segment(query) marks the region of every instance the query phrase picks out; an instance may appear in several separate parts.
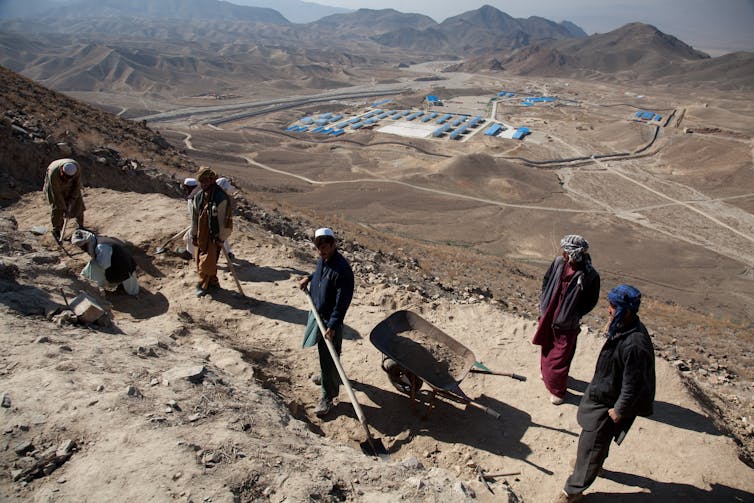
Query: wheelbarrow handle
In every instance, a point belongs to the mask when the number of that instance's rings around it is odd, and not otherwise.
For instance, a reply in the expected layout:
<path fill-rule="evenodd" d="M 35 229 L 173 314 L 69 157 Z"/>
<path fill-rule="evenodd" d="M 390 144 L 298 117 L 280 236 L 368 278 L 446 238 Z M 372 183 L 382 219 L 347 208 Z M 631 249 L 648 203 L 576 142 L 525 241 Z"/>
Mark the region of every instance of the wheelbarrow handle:
<path fill-rule="evenodd" d="M 486 370 L 478 368 L 473 368 L 469 370 L 472 373 L 477 373 L 490 375 L 505 376 L 524 382 L 528 380 L 525 376 L 513 373 L 501 372 L 497 372 L 489 370 Z"/>
<path fill-rule="evenodd" d="M 489 407 L 483 405 L 473 400 L 469 400 L 468 404 L 482 411 L 486 414 L 492 417 L 497 420 L 501 420 L 501 414 L 493 409 Z"/>

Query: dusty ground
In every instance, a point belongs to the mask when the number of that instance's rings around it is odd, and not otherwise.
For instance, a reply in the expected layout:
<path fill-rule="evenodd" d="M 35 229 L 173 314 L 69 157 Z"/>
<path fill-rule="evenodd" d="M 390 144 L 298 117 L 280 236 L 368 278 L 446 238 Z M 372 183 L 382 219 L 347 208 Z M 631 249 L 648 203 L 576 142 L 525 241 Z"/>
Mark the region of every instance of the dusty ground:
<path fill-rule="evenodd" d="M 46 237 L 34 237 L 27 229 L 47 222 L 47 210 L 35 193 L 3 212 L 4 272 L 18 266 L 18 282 L 4 281 L 0 321 L 3 325 L 2 389 L 11 399 L 11 407 L 2 409 L 4 427 L 0 495 L 10 501 L 62 501 L 102 499 L 221 501 L 241 500 L 302 501 L 466 500 L 456 481 L 463 481 L 481 501 L 499 501 L 509 486 L 524 501 L 546 501 L 556 494 L 568 472 L 578 433 L 574 408 L 591 374 L 601 341 L 594 326 L 584 328 L 572 370 L 571 394 L 565 406 L 552 406 L 537 376 L 537 348 L 529 344 L 535 323 L 488 301 L 459 301 L 440 296 L 433 300 L 373 272 L 382 259 L 361 249 L 346 254 L 357 272 L 357 291 L 348 316 L 343 362 L 373 432 L 390 449 L 390 463 L 362 455 L 357 444 L 365 436 L 343 391 L 333 414 L 321 421 L 311 413 L 320 391 L 308 379 L 317 368 L 315 351 L 300 349 L 307 302 L 296 286 L 297 277 L 313 269 L 314 257 L 307 241 L 284 238 L 239 218 L 234 247 L 238 274 L 248 299 L 235 295 L 227 269 L 220 274 L 224 290 L 213 298 L 196 299 L 193 295 L 194 276 L 190 264 L 171 254 L 154 255 L 155 246 L 185 224 L 184 203 L 167 197 L 88 189 L 86 195 L 91 226 L 131 242 L 137 251 L 142 289 L 139 299 L 109 294 L 114 324 L 111 328 L 58 325 L 45 319 L 43 313 L 63 304 L 60 287 L 70 295 L 81 289 L 97 293 L 75 277 L 84 262 L 80 254 L 67 257 Z M 670 363 L 657 359 L 658 389 L 655 416 L 638 420 L 622 447 L 614 448 L 603 473 L 586 501 L 750 501 L 754 492 L 752 470 L 738 459 L 734 442 L 718 431 Z M 379 367 L 381 356 L 368 340 L 372 327 L 398 308 L 414 311 L 468 347 L 491 369 L 526 375 L 526 383 L 499 376 L 469 375 L 461 384 L 466 394 L 503 414 L 499 422 L 475 409 L 441 400 L 427 417 L 424 406 L 395 391 Z M 38 451 L 74 439 L 77 449 L 57 470 L 26 485 L 9 480 L 10 469 L 31 462 L 13 451 L 26 440 Z M 201 385 L 171 376 L 174 369 L 202 365 L 206 371 Z M 487 490 L 475 477 L 475 466 L 499 475 Z M 19 233 L 10 232 L 10 215 L 17 220 Z M 128 396 L 127 387 L 135 386 L 143 397 Z M 651 329 L 653 321 L 649 314 L 643 319 Z"/>
<path fill-rule="evenodd" d="M 456 280 L 489 288 L 499 298 L 510 299 L 510 283 L 519 284 L 529 297 L 536 295 L 538 279 L 557 250 L 559 238 L 565 233 L 579 232 L 591 242 L 594 262 L 607 286 L 623 282 L 635 284 L 657 303 L 658 335 L 679 357 L 705 365 L 727 354 L 730 371 L 749 382 L 753 377 L 754 355 L 749 349 L 754 333 L 752 270 L 754 266 L 754 168 L 751 139 L 753 110 L 745 92 L 733 98 L 730 93 L 658 87 L 649 89 L 552 79 L 507 78 L 502 83 L 488 76 L 447 74 L 448 93 L 462 94 L 462 88 L 510 89 L 519 93 L 557 95 L 559 101 L 523 108 L 516 97 L 498 103 L 496 118 L 515 124 L 530 126 L 536 133 L 522 143 L 477 135 L 468 142 L 413 140 L 367 131 L 325 141 L 312 134 L 284 134 L 281 129 L 298 116 L 331 110 L 327 105 L 225 124 L 220 131 L 197 124 L 164 124 L 164 134 L 177 146 L 191 134 L 186 153 L 199 162 L 211 164 L 230 176 L 257 201 L 295 213 L 336 215 L 345 222 L 371 229 L 379 235 L 403 237 L 407 249 L 417 242 L 437 246 L 450 245 L 460 258 L 456 268 L 441 262 L 424 261 L 425 271 L 450 283 Z M 523 162 L 637 151 L 651 143 L 656 128 L 632 121 L 636 109 L 655 110 L 666 119 L 650 149 L 616 159 L 538 166 Z M 510 280 L 508 270 L 516 268 L 525 277 Z M 395 98 L 408 107 L 413 97 L 403 95 Z M 342 104 L 333 104 L 332 111 L 347 112 Z M 495 260 L 505 264 L 495 273 Z"/>

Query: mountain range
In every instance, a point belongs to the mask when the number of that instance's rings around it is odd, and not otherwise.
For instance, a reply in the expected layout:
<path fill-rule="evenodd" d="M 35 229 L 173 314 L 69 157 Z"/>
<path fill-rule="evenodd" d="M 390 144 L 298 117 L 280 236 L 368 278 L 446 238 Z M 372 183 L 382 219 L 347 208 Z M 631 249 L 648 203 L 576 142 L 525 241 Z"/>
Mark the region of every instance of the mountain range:
<path fill-rule="evenodd" d="M 718 82 L 728 89 L 754 89 L 754 53 L 735 53 L 714 59 L 650 25 L 633 23 L 608 33 L 587 36 L 581 28 L 567 21 L 558 23 L 539 17 L 515 18 L 489 5 L 437 22 L 427 16 L 388 9 L 335 13 L 306 24 L 292 23 L 274 9 L 243 6 L 215 0 L 135 0 L 129 3 L 112 0 L 82 0 L 73 4 L 36 0 L 11 8 L 3 5 L 0 12 L 0 61 L 2 65 L 43 82 L 56 89 L 69 91 L 108 90 L 162 93 L 167 87 L 189 94 L 199 79 L 205 88 L 232 89 L 253 81 L 284 89 L 339 87 L 349 85 L 354 66 L 384 65 L 449 58 L 460 61 L 453 70 L 507 72 L 530 75 L 631 80 L 693 86 L 698 82 Z"/>

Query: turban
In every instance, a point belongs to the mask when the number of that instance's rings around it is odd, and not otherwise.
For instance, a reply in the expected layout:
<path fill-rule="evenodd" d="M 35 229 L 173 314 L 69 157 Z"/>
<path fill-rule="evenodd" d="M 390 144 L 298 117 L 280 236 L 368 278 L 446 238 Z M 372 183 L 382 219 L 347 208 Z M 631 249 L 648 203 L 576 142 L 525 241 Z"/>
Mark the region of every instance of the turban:
<path fill-rule="evenodd" d="M 88 231 L 81 229 L 77 229 L 73 234 L 71 238 L 71 243 L 79 248 L 86 244 L 87 253 L 93 257 L 96 245 L 96 236 L 92 233 Z"/>
<path fill-rule="evenodd" d="M 221 177 L 216 179 L 216 184 L 227 193 L 231 192 L 233 188 L 232 185 L 228 179 L 229 178 L 223 177 Z"/>
<path fill-rule="evenodd" d="M 627 310 L 635 314 L 638 312 L 641 302 L 641 292 L 634 287 L 626 284 L 622 284 L 610 290 L 608 294 L 608 300 L 611 306 L 615 307 L 615 312 L 608 328 L 608 337 L 613 337 L 616 333 L 617 329 L 621 326 Z"/>
<path fill-rule="evenodd" d="M 67 162 L 63 164 L 62 169 L 63 167 L 63 172 L 68 176 L 73 176 L 77 173 L 78 169 L 78 167 L 77 163 L 73 162 Z"/>
<path fill-rule="evenodd" d="M 588 252 L 589 246 L 588 242 L 581 235 L 566 235 L 561 239 L 560 244 L 561 248 L 568 254 L 570 260 L 577 262 L 582 262 L 584 258 L 584 254 Z"/>
<path fill-rule="evenodd" d="M 197 180 L 201 182 L 204 179 L 210 179 L 214 182 L 217 178 L 217 174 L 208 167 L 204 166 L 199 169 L 199 170 L 196 176 Z"/>

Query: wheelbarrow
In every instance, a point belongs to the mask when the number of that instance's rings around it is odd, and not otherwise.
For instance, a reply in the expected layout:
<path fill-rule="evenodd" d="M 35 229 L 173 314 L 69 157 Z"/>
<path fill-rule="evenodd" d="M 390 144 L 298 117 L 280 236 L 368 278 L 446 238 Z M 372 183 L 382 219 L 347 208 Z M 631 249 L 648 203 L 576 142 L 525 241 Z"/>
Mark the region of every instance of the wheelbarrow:
<path fill-rule="evenodd" d="M 475 372 L 509 376 L 525 382 L 525 377 L 516 374 L 493 372 L 477 361 L 472 351 L 418 315 L 409 311 L 401 310 L 394 313 L 377 325 L 370 334 L 370 340 L 375 347 L 383 353 L 382 368 L 388 375 L 390 381 L 398 391 L 409 396 L 414 400 L 425 382 L 431 389 L 430 411 L 434 406 L 437 396 L 478 408 L 495 419 L 500 419 L 500 413 L 471 399 L 460 389 L 460 384 L 469 372 Z"/>

